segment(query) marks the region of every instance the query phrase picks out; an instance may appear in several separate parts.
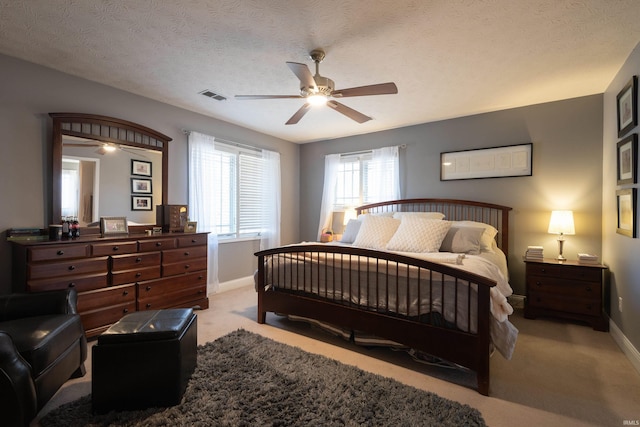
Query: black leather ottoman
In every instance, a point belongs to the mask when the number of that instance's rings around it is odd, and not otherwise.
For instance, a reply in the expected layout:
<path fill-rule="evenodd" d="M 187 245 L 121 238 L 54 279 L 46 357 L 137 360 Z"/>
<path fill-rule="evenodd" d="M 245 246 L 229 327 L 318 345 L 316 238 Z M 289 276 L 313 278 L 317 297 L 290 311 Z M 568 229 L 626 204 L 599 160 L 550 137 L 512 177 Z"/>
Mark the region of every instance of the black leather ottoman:
<path fill-rule="evenodd" d="M 103 413 L 112 410 L 127 410 L 171 406 L 180 403 L 188 381 L 196 366 L 197 340 L 197 318 L 192 309 L 168 309 L 162 310 L 135 312 L 125 316 L 98 337 L 98 341 L 92 351 L 92 404 L 94 413 Z"/>

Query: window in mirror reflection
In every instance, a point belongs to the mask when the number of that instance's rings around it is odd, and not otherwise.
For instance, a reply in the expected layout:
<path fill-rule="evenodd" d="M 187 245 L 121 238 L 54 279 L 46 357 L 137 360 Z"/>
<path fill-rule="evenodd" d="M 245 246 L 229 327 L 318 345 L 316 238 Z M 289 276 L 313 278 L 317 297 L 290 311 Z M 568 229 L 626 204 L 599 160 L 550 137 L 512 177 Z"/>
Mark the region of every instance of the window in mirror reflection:
<path fill-rule="evenodd" d="M 95 159 L 87 159 L 65 156 L 62 160 L 61 195 L 62 205 L 61 214 L 63 218 L 68 217 L 72 217 L 77 218 L 81 226 L 85 226 L 89 223 L 94 222 L 95 203 L 97 202 L 96 185 L 97 170 L 99 166 L 99 160 Z"/>

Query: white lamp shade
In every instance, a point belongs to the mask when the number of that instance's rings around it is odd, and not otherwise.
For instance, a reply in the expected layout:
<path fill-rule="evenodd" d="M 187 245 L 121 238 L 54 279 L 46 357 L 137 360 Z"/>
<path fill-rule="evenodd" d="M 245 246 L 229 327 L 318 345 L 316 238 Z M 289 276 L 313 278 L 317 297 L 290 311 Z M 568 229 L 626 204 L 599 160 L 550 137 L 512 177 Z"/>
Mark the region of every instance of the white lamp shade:
<path fill-rule="evenodd" d="M 575 235 L 575 230 L 573 216 L 573 212 L 570 210 L 558 210 L 556 211 L 552 211 L 551 217 L 548 230 L 548 233 L 553 234 Z"/>

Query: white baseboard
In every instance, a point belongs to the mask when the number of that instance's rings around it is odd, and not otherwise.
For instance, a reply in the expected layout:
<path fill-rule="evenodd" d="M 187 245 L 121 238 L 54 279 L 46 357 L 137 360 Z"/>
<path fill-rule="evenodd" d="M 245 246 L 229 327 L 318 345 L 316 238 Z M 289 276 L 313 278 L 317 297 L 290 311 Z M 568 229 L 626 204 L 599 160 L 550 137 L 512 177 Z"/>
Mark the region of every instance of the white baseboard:
<path fill-rule="evenodd" d="M 640 373 L 640 353 L 627 338 L 612 320 L 609 320 L 610 332 L 611 336 L 621 349 L 630 361 L 636 370 Z"/>
<path fill-rule="evenodd" d="M 251 276 L 244 277 L 220 283 L 217 293 L 225 292 L 247 286 L 253 286 L 254 282 L 254 278 L 255 277 Z"/>

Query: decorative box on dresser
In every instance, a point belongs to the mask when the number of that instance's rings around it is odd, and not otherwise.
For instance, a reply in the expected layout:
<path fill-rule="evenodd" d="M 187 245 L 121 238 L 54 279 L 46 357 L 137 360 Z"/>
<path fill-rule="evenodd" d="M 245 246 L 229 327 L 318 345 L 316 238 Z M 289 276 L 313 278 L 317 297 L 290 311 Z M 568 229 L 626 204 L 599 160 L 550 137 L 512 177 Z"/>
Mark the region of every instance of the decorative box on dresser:
<path fill-rule="evenodd" d="M 608 331 L 609 327 L 608 317 L 605 310 L 609 297 L 608 283 L 606 276 L 606 265 L 581 263 L 574 261 L 559 261 L 555 259 L 533 260 L 525 259 L 526 267 L 526 295 L 524 317 L 532 320 L 540 316 L 546 316 L 577 320 L 590 324 L 595 330 Z"/>
<path fill-rule="evenodd" d="M 127 313 L 135 311 L 180 307 L 209 308 L 206 290 L 207 278 L 207 233 L 143 235 L 102 238 L 96 235 L 61 241 L 13 241 L 13 292 L 36 292 L 74 287 L 78 293 L 78 308 L 87 337 L 93 337 L 101 333 Z"/>

